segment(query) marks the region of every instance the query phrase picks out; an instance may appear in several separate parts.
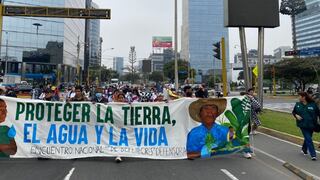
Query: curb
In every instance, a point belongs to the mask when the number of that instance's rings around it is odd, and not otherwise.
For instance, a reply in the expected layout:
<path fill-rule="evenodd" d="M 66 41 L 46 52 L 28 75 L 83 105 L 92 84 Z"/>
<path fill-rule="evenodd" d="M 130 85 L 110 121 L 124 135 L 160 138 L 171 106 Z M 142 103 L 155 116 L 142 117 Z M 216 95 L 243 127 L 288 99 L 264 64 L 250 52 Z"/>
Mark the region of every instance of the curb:
<path fill-rule="evenodd" d="M 314 177 L 305 173 L 304 171 L 298 168 L 291 164 L 286 162 L 286 163 L 283 164 L 283 166 L 298 176 L 304 180 L 314 180 Z"/>
<path fill-rule="evenodd" d="M 266 108 L 264 107 L 265 110 L 268 110 L 277 112 L 284 113 L 291 114 L 291 112 L 283 110 L 279 110 L 270 108 Z"/>
<path fill-rule="evenodd" d="M 289 134 L 285 133 L 275 130 L 268 128 L 259 126 L 258 131 L 275 137 L 300 145 L 303 144 L 303 138 Z M 320 142 L 314 141 L 315 149 L 319 151 L 320 149 L 318 146 L 320 145 Z"/>
<path fill-rule="evenodd" d="M 298 145 L 303 143 L 303 138 L 285 133 L 275 130 L 260 126 L 258 129 L 258 131 L 274 137 L 285 140 Z M 304 180 L 314 180 L 315 178 L 311 175 L 307 174 L 303 169 L 296 167 L 293 165 L 287 162 L 286 161 L 283 165 L 283 166 L 296 175 Z M 314 142 L 316 151 L 317 150 L 320 150 L 320 148 L 318 147 L 320 144 L 320 142 Z"/>

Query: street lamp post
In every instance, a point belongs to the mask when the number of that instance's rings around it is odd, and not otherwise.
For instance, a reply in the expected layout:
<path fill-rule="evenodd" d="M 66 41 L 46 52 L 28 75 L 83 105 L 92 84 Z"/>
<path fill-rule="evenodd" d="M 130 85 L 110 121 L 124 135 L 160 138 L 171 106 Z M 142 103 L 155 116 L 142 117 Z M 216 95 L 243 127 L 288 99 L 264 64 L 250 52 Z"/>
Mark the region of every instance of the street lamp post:
<path fill-rule="evenodd" d="M 39 23 L 35 23 L 32 25 L 36 26 L 37 29 L 36 30 L 38 36 L 39 28 L 40 27 L 43 25 Z"/>
<path fill-rule="evenodd" d="M 175 32 L 175 88 L 177 92 L 179 87 L 178 80 L 179 80 L 178 75 L 178 26 L 177 28 L 178 21 L 177 23 L 178 19 L 178 7 L 177 0 L 175 0 L 175 22 L 174 20 L 175 28 L 174 26 Z"/>
<path fill-rule="evenodd" d="M 6 75 L 8 71 L 7 72 L 8 63 L 7 65 L 8 61 L 8 32 L 6 32 L 6 48 L 5 63 L 5 68 L 4 75 Z"/>

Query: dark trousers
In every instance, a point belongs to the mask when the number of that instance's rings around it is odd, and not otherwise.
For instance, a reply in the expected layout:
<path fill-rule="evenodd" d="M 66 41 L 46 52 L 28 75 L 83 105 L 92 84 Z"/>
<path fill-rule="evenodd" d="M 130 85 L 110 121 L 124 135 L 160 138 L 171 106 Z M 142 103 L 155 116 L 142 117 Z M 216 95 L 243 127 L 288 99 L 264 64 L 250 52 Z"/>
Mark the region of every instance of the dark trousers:
<path fill-rule="evenodd" d="M 312 139 L 313 131 L 314 130 L 310 129 L 300 128 L 304 137 L 304 142 L 302 148 L 303 151 L 305 152 L 309 151 L 309 152 L 311 156 L 312 157 L 316 157 L 316 153 Z"/>

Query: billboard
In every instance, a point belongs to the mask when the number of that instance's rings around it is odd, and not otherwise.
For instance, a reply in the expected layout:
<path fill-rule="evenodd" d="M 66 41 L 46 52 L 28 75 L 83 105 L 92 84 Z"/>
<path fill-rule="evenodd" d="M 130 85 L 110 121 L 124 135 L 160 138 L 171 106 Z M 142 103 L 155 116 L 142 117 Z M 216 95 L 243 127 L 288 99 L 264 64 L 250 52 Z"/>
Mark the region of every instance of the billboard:
<path fill-rule="evenodd" d="M 224 10 L 225 14 L 224 15 L 225 27 L 262 27 L 273 28 L 279 26 L 279 0 L 224 0 Z"/>
<path fill-rule="evenodd" d="M 172 48 L 173 43 L 172 42 L 172 37 L 166 36 L 157 36 L 153 37 L 152 43 L 152 47 L 155 48 Z"/>

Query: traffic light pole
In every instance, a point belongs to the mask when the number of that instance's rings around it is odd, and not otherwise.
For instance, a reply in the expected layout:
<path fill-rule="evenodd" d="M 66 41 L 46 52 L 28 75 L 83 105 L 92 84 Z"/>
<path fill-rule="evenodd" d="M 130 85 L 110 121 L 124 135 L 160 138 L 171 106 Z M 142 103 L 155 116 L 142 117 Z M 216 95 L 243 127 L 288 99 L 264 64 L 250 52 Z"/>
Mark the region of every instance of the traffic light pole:
<path fill-rule="evenodd" d="M 3 20 L 3 1 L 1 1 L 0 4 L 0 43 L 2 46 L 2 34 Z M 5 72 L 7 67 L 5 67 L 3 71 L 4 72 Z M 0 48 L 0 56 L 1 54 L 1 49 L 3 48 Z M 1 61 L 2 62 L 2 58 Z M 2 63 L 0 64 L 2 65 Z"/>
<path fill-rule="evenodd" d="M 246 41 L 245 28 L 243 27 L 239 27 L 240 40 L 241 44 L 241 52 L 242 56 L 243 70 L 245 86 L 246 91 L 246 93 L 251 86 L 252 86 L 250 81 L 249 72 L 248 60 L 247 49 Z"/>
<path fill-rule="evenodd" d="M 225 44 L 225 39 L 224 36 L 221 40 L 221 51 L 222 57 L 221 55 L 222 59 L 222 74 L 223 90 L 223 96 L 226 97 L 227 95 L 227 72 L 226 59 Z"/>

